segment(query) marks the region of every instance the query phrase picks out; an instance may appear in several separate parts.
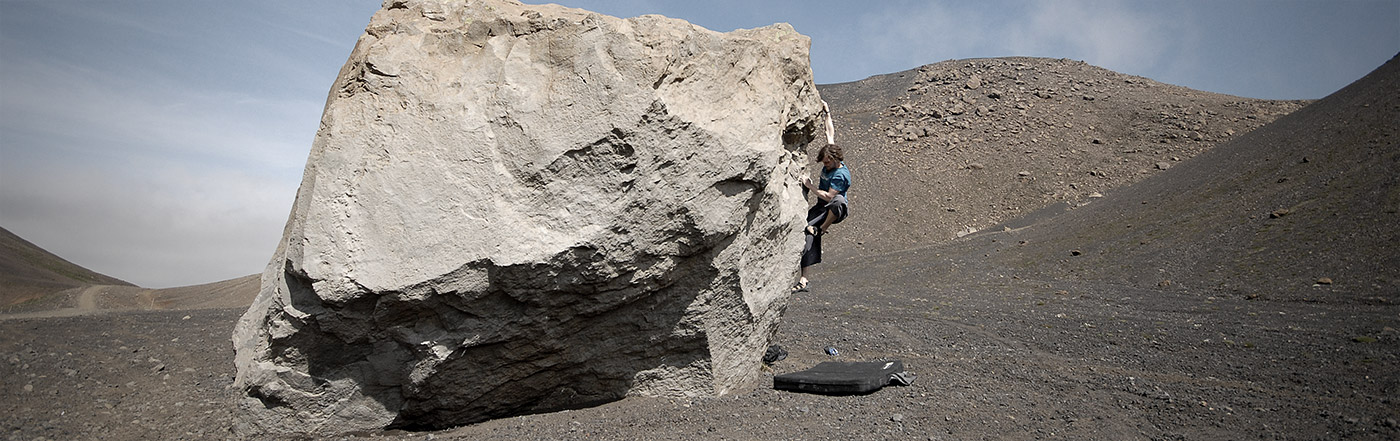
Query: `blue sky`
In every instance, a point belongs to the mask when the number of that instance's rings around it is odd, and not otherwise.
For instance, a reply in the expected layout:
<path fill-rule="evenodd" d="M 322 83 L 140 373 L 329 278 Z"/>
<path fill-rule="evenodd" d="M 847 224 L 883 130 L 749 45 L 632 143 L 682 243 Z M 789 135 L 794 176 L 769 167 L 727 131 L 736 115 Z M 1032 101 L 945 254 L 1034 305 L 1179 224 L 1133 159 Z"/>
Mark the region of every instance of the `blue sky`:
<path fill-rule="evenodd" d="M 147 287 L 169 287 L 211 282 L 259 272 L 273 254 L 291 205 L 328 90 L 379 0 L 128 0 L 124 1 L 0 0 L 0 225 L 75 263 Z M 709 1 L 614 0 L 559 3 L 622 17 L 659 13 L 720 31 L 786 22 L 813 39 L 811 60 L 818 84 L 846 82 L 950 59 L 1009 56 L 1034 56 L 1076 59 L 1117 71 L 1207 91 L 1257 98 L 1320 99 L 1369 72 L 1400 52 L 1400 0 L 1022 1 Z"/>

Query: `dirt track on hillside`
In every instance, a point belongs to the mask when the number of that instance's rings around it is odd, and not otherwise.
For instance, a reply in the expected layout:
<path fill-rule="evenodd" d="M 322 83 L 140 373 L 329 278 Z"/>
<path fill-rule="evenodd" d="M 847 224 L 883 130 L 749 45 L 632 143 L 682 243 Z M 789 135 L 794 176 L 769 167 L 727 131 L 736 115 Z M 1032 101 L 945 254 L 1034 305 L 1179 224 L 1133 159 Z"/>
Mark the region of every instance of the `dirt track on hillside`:
<path fill-rule="evenodd" d="M 0 320 L 27 318 L 38 318 L 69 317 L 95 314 L 103 311 L 98 305 L 98 297 L 105 291 L 111 289 L 132 290 L 132 287 L 107 285 L 91 285 L 70 290 L 74 298 L 70 302 L 75 306 L 30 311 L 6 314 L 0 314 Z M 134 290 L 144 293 L 151 290 L 142 290 L 138 288 Z"/>

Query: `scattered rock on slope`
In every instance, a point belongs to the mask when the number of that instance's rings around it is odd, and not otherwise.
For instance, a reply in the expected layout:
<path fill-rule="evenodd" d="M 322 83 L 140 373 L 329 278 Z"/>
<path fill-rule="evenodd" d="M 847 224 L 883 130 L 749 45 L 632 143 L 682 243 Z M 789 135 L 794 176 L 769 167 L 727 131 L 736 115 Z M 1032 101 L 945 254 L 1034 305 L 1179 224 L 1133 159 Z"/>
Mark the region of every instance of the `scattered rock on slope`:
<path fill-rule="evenodd" d="M 1016 220 L 1018 224 L 1031 226 L 985 240 L 1018 243 L 1017 251 L 993 254 L 992 259 L 1010 268 L 1039 269 L 1060 278 L 1102 280 L 1117 285 L 1158 286 L 1162 280 L 1172 280 L 1176 289 L 1189 288 L 1242 299 L 1379 304 L 1393 303 L 1400 295 L 1400 246 L 1400 153 L 1400 127 L 1400 56 L 1343 89 L 1259 129 L 1251 131 L 1149 179 L 1127 187 L 1094 204 L 1045 220 Z M 1058 249 L 1082 246 L 1086 258 L 1065 260 L 1054 256 Z"/>
<path fill-rule="evenodd" d="M 1298 109 L 1307 102 L 1258 100 L 1193 90 L 1106 70 L 1079 61 L 1035 58 L 998 58 L 947 61 L 854 82 L 819 86 L 835 117 L 838 144 L 846 146 L 846 161 L 856 180 L 850 195 L 853 216 L 831 233 L 834 254 L 884 252 L 943 242 L 968 229 L 981 229 L 1055 203 L 1083 204 L 1096 194 L 1138 181 Z"/>

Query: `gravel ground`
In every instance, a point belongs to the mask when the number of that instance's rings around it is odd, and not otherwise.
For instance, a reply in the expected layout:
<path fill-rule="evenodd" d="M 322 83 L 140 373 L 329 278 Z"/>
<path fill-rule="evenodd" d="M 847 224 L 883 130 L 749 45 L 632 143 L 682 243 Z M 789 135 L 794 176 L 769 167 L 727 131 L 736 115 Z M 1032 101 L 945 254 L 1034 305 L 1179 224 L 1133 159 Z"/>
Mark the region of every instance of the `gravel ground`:
<path fill-rule="evenodd" d="M 70 317 L 20 318 L 0 321 L 0 394 L 6 397 L 0 405 L 0 420 L 8 440 L 141 439 L 228 439 L 234 408 L 230 386 L 234 371 L 229 335 L 242 308 L 184 311 L 131 311 Z"/>
<path fill-rule="evenodd" d="M 692 400 L 632 398 L 592 408 L 509 418 L 438 432 L 385 432 L 343 437 L 353 439 L 1364 439 L 1395 439 L 1400 411 L 1400 337 L 1393 327 L 1400 307 L 1356 309 L 1348 305 L 1260 302 L 1212 297 L 1188 291 L 1147 289 L 1024 278 L 973 264 L 952 263 L 936 248 L 830 263 L 811 292 L 794 298 L 776 342 L 792 354 L 772 367 L 777 374 L 799 370 L 829 359 L 822 348 L 837 347 L 840 360 L 901 359 L 917 377 L 913 384 L 859 396 L 825 396 L 776 391 L 763 384 L 746 393 Z M 0 393 L 7 397 L 0 409 L 7 439 L 232 439 L 232 352 L 227 338 L 240 309 L 144 312 L 0 321 Z"/>

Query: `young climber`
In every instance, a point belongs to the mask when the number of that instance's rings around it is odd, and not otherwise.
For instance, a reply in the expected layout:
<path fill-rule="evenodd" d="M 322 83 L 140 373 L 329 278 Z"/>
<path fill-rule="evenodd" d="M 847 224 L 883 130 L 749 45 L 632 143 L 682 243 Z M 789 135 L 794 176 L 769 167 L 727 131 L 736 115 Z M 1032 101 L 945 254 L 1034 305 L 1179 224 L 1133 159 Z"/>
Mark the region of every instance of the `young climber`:
<path fill-rule="evenodd" d="M 821 261 L 821 238 L 833 224 L 841 222 L 847 217 L 848 209 L 846 194 L 851 184 L 851 173 L 845 165 L 841 146 L 829 143 L 818 152 L 816 160 L 824 165 L 818 184 L 814 185 L 810 178 L 803 178 L 803 187 L 817 196 L 817 201 L 808 212 L 804 251 L 801 257 L 801 272 L 799 280 L 793 287 L 794 292 L 808 291 L 809 267 Z"/>

